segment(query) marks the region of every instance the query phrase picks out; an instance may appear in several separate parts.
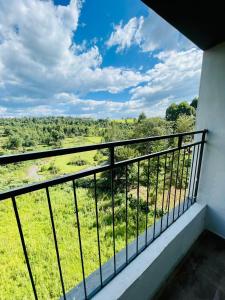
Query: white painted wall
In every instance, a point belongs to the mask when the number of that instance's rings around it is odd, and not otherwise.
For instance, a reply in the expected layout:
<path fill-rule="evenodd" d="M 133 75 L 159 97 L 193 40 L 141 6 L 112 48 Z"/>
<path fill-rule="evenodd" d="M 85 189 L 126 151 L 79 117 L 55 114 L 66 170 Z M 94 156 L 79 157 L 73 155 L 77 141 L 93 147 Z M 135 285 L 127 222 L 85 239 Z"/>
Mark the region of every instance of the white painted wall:
<path fill-rule="evenodd" d="M 146 300 L 152 299 L 155 294 L 187 252 L 204 229 L 205 227 L 205 222 L 206 206 L 201 204 L 195 203 L 173 224 L 160 236 L 137 257 L 120 273 L 107 285 L 91 299 L 96 300 L 135 300 L 139 299 Z"/>
<path fill-rule="evenodd" d="M 199 105 L 197 115 L 197 128 L 202 129 L 206 128 L 210 130 L 207 136 L 207 142 L 204 153 L 201 177 L 198 196 L 198 201 L 201 203 L 206 203 L 208 207 L 206 219 L 206 225 L 208 229 L 224 237 L 225 239 L 225 43 L 224 43 L 204 52 L 200 88 Z"/>

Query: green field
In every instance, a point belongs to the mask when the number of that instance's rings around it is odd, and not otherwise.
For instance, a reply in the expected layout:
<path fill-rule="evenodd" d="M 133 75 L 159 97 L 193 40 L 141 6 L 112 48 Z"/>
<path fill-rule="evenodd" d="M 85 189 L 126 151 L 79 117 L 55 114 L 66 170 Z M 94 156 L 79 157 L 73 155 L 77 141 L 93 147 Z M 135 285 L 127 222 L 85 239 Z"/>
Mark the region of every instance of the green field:
<path fill-rule="evenodd" d="M 20 215 L 32 268 L 40 299 L 56 299 L 62 294 L 51 226 L 45 191 L 42 190 L 17 197 L 17 201 Z M 2 269 L 0 276 L 0 285 L 4 287 L 0 292 L 0 299 L 30 299 L 32 292 L 27 270 L 25 264 L 11 201 L 10 199 L 0 204 L 0 262 Z M 74 211 L 74 203 L 72 185 L 68 183 L 50 189 L 51 198 L 58 239 L 61 260 L 66 290 L 70 289 L 82 280 L 81 266 L 78 241 L 77 226 Z M 2 175 L 6 185 L 10 182 L 12 187 L 33 181 L 42 180 L 77 171 L 98 164 L 94 159 L 97 151 L 85 152 L 87 153 L 61 156 L 42 160 L 38 162 L 27 162 L 11 169 L 1 169 Z M 96 270 L 99 266 L 98 260 L 95 209 L 94 197 L 91 189 L 79 187 L 77 191 L 85 266 L 85 272 L 86 276 Z M 99 190 L 99 215 L 101 248 L 102 264 L 113 256 L 112 232 L 112 213 L 111 198 Z M 116 251 L 121 250 L 125 245 L 125 192 L 115 196 L 116 238 Z M 78 146 L 82 139 L 82 144 L 99 143 L 101 137 L 66 138 L 62 146 L 69 147 Z M 136 218 L 136 209 L 129 209 L 131 221 L 129 228 L 129 242 L 135 238 Z M 37 167 L 36 173 L 40 178 L 28 178 L 28 169 Z M 145 214 L 140 212 L 139 228 L 143 231 L 145 227 Z M 67 163 L 82 159 L 88 164 L 80 166 L 74 166 Z M 49 168 L 53 163 L 56 168 L 56 174 L 52 174 Z M 153 221 L 153 217 L 149 217 L 149 226 Z M 89 183 L 93 179 L 89 178 Z M 131 193 L 135 194 L 135 189 Z"/>
<path fill-rule="evenodd" d="M 25 119 L 2 120 L 0 126 L 0 154 L 8 154 L 62 147 L 75 147 L 81 145 L 96 144 L 100 142 L 154 135 L 161 135 L 171 133 L 173 124 L 161 118 L 147 119 L 138 123 L 133 119 L 111 122 L 103 120 L 98 121 L 57 118 Z M 47 200 L 45 189 L 16 197 L 16 199 L 29 257 L 39 299 L 58 299 L 62 294 Z M 0 278 L 0 299 L 32 299 L 32 290 L 22 250 L 11 199 L 0 202 L 0 263 L 1 267 Z M 55 223 L 65 287 L 67 292 L 82 280 L 82 275 L 72 182 L 49 188 Z M 94 166 L 100 165 L 108 160 L 108 153 L 104 151 L 91 151 L 78 154 L 67 155 L 8 165 L 0 167 L 0 174 L 1 178 L 0 187 L 1 191 L 71 173 Z M 137 163 L 129 167 L 128 185 L 128 238 L 129 242 L 135 239 L 137 220 L 137 206 L 139 210 L 139 234 L 145 230 L 146 213 L 148 212 L 148 226 L 154 223 L 154 210 L 156 205 L 156 218 L 162 216 L 162 198 L 164 158 L 159 160 L 158 197 L 156 203 L 156 182 L 157 160 L 151 160 L 151 186 L 149 191 L 150 199 L 149 206 L 146 205 L 147 185 L 147 161 L 140 164 L 140 197 L 137 203 Z M 84 258 L 85 276 L 89 275 L 99 267 L 98 257 L 93 176 L 77 181 L 77 196 Z M 106 172 L 102 174 L 97 174 L 97 192 L 99 219 L 101 252 L 102 264 L 113 256 L 112 223 L 112 202 L 110 184 L 110 174 Z M 117 252 L 125 247 L 125 223 L 126 215 L 125 202 L 124 169 L 117 169 L 115 176 L 115 226 L 116 248 Z M 120 147 L 115 151 L 116 160 L 121 160 L 144 154 L 148 151 L 158 151 L 173 145 L 165 141 L 139 147 Z M 179 193 L 183 196 L 185 184 L 179 183 L 176 201 L 178 201 Z M 170 163 L 167 167 L 166 195 L 168 192 L 170 169 Z M 174 178 L 172 184 L 171 197 L 175 195 Z M 185 153 L 185 164 L 191 164 Z M 174 171 L 179 157 L 175 156 Z M 55 136 L 55 140 L 51 140 L 51 136 Z"/>
<path fill-rule="evenodd" d="M 62 294 L 50 221 L 45 191 L 38 191 L 18 197 L 17 201 L 26 242 L 37 287 L 38 296 L 42 299 L 56 299 Z M 0 276 L 0 285 L 4 287 L 0 292 L 0 299 L 30 299 L 32 292 L 27 270 L 25 264 L 11 201 L 10 199 L 0 204 L 0 262 L 2 269 Z M 74 203 L 71 182 L 51 189 L 50 191 L 59 245 L 60 254 L 66 290 L 70 289 L 82 280 L 81 266 L 76 223 L 74 211 Z M 4 167 L 1 167 L 2 185 L 3 190 L 10 186 L 12 187 L 78 171 L 97 164 L 94 158 L 97 152 L 93 151 L 79 154 L 61 156 Z M 93 195 L 88 188 L 77 188 L 78 200 L 85 265 L 85 272 L 87 276 L 98 268 L 97 243 L 94 200 Z M 106 195 L 101 194 L 99 198 L 99 220 L 101 227 L 100 231 L 102 263 L 106 262 L 113 255 L 112 234 L 112 218 L 111 199 Z M 66 138 L 63 142 L 63 147 L 70 147 L 101 142 L 101 137 L 76 137 L 74 138 Z M 116 224 L 116 234 L 117 240 L 116 247 L 117 251 L 125 247 L 125 222 Z M 70 162 L 82 160 L 87 163 L 81 166 L 71 165 Z M 125 203 L 116 207 L 116 213 L 121 219 L 121 210 Z M 133 239 L 132 229 L 136 228 L 133 222 L 130 228 L 129 240 Z M 29 172 L 33 167 L 36 171 L 31 174 L 33 178 L 29 177 Z M 52 164 L 56 168 L 55 174 L 50 171 Z M 38 146 L 40 151 L 46 147 Z"/>
<path fill-rule="evenodd" d="M 74 154 L 55 157 L 26 162 L 9 165 L 0 167 L 0 174 L 1 178 L 0 189 L 3 190 L 23 184 L 25 184 L 55 177 L 63 174 L 72 173 L 91 166 L 95 166 L 97 162 L 94 159 L 97 152 L 95 151 L 90 151 L 88 152 L 84 152 L 80 154 Z M 84 137 L 66 138 L 63 142 L 62 147 L 74 147 L 82 145 L 96 144 L 101 142 L 101 138 L 96 136 L 92 137 Z M 81 166 L 72 163 L 81 160 L 82 160 L 86 163 Z M 38 151 L 45 150 L 47 147 L 43 145 L 39 145 L 37 148 Z M 4 142 L 5 138 L 1 138 L 0 141 Z M 29 151 L 29 147 L 27 150 Z"/>

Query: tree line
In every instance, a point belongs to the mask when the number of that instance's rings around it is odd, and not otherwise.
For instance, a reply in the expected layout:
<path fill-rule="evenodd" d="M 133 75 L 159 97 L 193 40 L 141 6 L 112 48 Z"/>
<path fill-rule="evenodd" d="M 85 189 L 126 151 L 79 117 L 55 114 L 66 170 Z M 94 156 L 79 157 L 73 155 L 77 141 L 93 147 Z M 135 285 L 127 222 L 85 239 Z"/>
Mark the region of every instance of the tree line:
<path fill-rule="evenodd" d="M 197 97 L 190 104 L 187 102 L 182 102 L 178 104 L 173 103 L 166 110 L 165 118 L 159 117 L 149 118 L 143 113 L 140 114 L 138 118 L 117 120 L 112 121 L 108 119 L 100 119 L 96 120 L 89 118 L 59 117 L 32 117 L 14 118 L 10 119 L 6 118 L 1 118 L 0 120 L 1 136 L 6 138 L 6 141 L 3 146 L 6 150 L 14 150 L 30 148 L 34 149 L 38 145 L 45 145 L 51 147 L 61 147 L 64 139 L 69 137 L 86 136 L 101 136 L 104 141 L 109 141 L 148 136 L 162 135 L 177 132 L 182 132 L 192 130 L 194 126 L 197 104 Z"/>

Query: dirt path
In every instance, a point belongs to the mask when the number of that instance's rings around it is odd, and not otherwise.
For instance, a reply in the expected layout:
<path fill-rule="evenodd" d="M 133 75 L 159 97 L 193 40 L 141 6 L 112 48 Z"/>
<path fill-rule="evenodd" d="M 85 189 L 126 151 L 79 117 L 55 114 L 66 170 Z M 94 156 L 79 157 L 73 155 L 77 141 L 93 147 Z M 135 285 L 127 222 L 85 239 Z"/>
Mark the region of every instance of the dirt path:
<path fill-rule="evenodd" d="M 33 165 L 27 169 L 27 176 L 32 179 L 38 179 L 42 178 L 42 176 L 38 174 L 39 169 L 38 166 L 34 165 Z"/>

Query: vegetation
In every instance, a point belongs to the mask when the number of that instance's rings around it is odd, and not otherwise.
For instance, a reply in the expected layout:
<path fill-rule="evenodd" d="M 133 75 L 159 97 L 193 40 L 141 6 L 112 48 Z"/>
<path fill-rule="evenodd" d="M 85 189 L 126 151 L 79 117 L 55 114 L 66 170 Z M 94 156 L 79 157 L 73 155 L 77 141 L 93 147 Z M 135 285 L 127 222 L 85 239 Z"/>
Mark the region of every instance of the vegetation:
<path fill-rule="evenodd" d="M 197 102 L 196 104 L 197 99 L 194 99 L 190 105 L 186 102 L 182 102 L 178 104 L 176 104 L 174 103 L 169 106 L 166 111 L 166 120 L 169 121 L 177 121 L 178 118 L 182 115 L 191 116 L 195 116 L 196 112 Z"/>
<path fill-rule="evenodd" d="M 166 118 L 148 118 L 142 113 L 138 119 L 106 120 L 81 119 L 69 117 L 26 118 L 0 119 L 0 154 L 7 154 L 60 147 L 69 147 L 117 140 L 161 135 L 192 130 L 195 122 L 195 110 L 197 103 L 193 101 L 191 106 L 187 103 L 173 104 L 167 109 Z M 17 197 L 18 207 L 32 269 L 36 283 L 39 299 L 57 299 L 62 294 L 53 239 L 46 195 L 44 189 Z M 32 291 L 23 255 L 12 205 L 10 199 L 0 203 L 0 262 L 1 266 L 0 281 L 0 299 L 31 299 Z M 162 206 L 162 196 L 165 160 L 164 156 L 158 160 L 152 158 L 150 168 L 150 188 L 148 188 L 148 162 L 144 161 L 139 164 L 140 182 L 140 192 L 139 203 L 137 197 L 137 177 L 138 167 L 137 163 L 128 166 L 128 238 L 131 242 L 135 237 L 137 221 L 136 212 L 139 204 L 139 221 L 140 234 L 145 228 L 146 213 L 148 213 L 148 226 L 154 223 L 154 210 L 156 206 L 156 218 L 160 217 L 168 208 L 168 201 Z M 70 289 L 82 280 L 82 276 L 74 202 L 72 182 L 50 188 L 50 193 L 66 290 Z M 1 180 L 0 189 L 5 190 L 13 187 L 70 173 L 93 166 L 106 163 L 109 158 L 108 150 L 99 150 L 45 159 L 17 164 L 5 165 L 0 167 Z M 98 268 L 98 260 L 93 175 L 77 181 L 77 196 L 86 276 Z M 97 192 L 102 264 L 113 256 L 112 225 L 111 172 L 104 172 L 97 175 Z M 118 168 L 114 173 L 116 251 L 121 250 L 125 245 L 125 215 L 126 211 L 125 200 L 125 168 Z M 118 161 L 168 148 L 177 145 L 177 139 L 171 141 L 167 140 L 115 148 L 115 159 Z M 177 203 L 187 185 L 185 181 L 187 167 L 190 166 L 190 154 L 182 151 L 180 155 L 180 161 L 184 163 L 184 173 L 179 172 L 177 183 L 172 176 L 172 195 Z M 166 183 L 165 200 L 169 192 L 172 156 L 168 155 L 166 167 Z M 178 162 L 178 154 L 175 154 L 173 169 L 176 169 Z M 150 196 L 149 206 L 146 202 L 147 192 Z M 156 200 L 156 188 L 158 176 L 158 196 Z"/>

